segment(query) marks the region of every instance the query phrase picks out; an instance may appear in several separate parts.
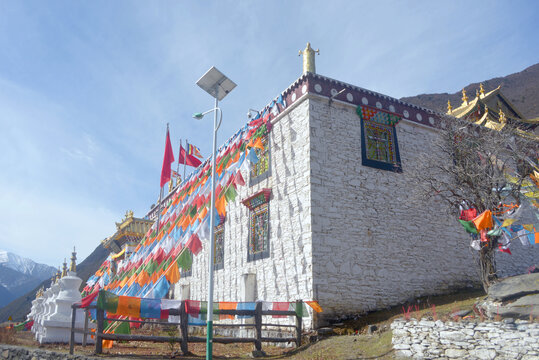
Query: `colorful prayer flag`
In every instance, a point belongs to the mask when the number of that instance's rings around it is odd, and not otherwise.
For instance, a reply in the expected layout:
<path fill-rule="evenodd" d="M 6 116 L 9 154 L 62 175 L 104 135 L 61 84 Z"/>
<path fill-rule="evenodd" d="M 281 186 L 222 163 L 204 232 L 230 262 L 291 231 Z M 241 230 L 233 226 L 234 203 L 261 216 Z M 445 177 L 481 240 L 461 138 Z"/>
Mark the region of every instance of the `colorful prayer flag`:
<path fill-rule="evenodd" d="M 481 230 L 491 228 L 493 227 L 493 223 L 492 214 L 490 210 L 486 210 L 475 218 L 472 221 L 477 229 L 477 230 Z"/>

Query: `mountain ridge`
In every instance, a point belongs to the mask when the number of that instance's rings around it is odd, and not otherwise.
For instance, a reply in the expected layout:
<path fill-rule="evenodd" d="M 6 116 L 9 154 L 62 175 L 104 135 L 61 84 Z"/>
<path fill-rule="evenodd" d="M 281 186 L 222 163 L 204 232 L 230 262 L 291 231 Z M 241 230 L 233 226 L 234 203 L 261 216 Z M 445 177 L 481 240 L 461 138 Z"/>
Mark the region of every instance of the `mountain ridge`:
<path fill-rule="evenodd" d="M 482 83 L 486 92 L 493 90 L 501 85 L 501 92 L 527 119 L 531 119 L 539 117 L 539 62 L 526 68 L 519 72 L 507 75 L 469 84 L 464 87 L 470 100 L 474 98 L 476 89 L 479 89 L 479 84 Z M 439 93 L 421 94 L 413 96 L 403 97 L 400 100 L 444 113 L 447 111 L 447 101 L 449 100 L 455 109 L 462 103 L 461 99 L 462 95 L 460 91 L 451 94 L 447 93 Z"/>

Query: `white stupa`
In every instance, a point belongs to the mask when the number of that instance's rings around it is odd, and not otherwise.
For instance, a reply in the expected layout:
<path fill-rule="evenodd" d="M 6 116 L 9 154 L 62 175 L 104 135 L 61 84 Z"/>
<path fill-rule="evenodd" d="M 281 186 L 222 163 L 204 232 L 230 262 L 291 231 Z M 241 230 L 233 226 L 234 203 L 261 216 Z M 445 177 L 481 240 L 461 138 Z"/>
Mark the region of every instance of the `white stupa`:
<path fill-rule="evenodd" d="M 71 305 L 81 301 L 81 296 L 79 289 L 82 280 L 76 276 L 76 253 L 74 248 L 71 259 L 71 265 L 69 271 L 67 271 L 67 264 L 64 262 L 63 276 L 58 280 L 58 292 L 51 297 L 50 310 L 42 319 L 41 325 L 42 325 L 41 333 L 38 339 L 40 343 L 68 343 L 70 339 L 70 335 L 72 311 Z M 84 328 L 85 312 L 81 309 L 77 309 L 75 328 L 82 330 Z M 82 343 L 83 334 L 79 333 L 75 333 L 75 343 Z M 94 342 L 88 335 L 87 343 Z M 94 327 L 93 324 L 88 324 L 90 328 Z"/>

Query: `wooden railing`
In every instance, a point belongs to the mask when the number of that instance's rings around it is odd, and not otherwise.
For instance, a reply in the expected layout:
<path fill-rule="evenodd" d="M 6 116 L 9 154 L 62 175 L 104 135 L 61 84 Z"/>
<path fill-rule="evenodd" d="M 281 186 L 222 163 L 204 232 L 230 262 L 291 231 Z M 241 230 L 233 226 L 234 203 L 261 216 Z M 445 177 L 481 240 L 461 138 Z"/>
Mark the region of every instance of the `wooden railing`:
<path fill-rule="evenodd" d="M 188 314 L 186 310 L 186 301 L 182 301 L 179 309 L 169 309 L 169 315 L 175 315 L 180 317 L 180 323 L 161 321 L 153 319 L 143 320 L 113 319 L 105 318 L 105 311 L 97 308 L 97 328 L 95 334 L 95 354 L 102 354 L 102 340 L 144 341 L 159 342 L 179 342 L 182 354 L 188 354 L 188 343 L 206 343 L 206 337 L 194 336 L 189 336 L 189 326 L 207 326 L 200 324 L 192 325 L 188 324 Z M 262 310 L 262 302 L 257 302 L 254 310 L 219 310 L 218 315 L 249 316 L 254 317 L 254 323 L 214 323 L 213 327 L 254 327 L 254 337 L 227 337 L 213 336 L 213 342 L 226 344 L 233 343 L 253 343 L 258 351 L 262 351 L 262 342 L 295 342 L 297 347 L 301 346 L 302 325 L 302 317 L 295 311 Z M 180 326 L 180 337 L 104 333 L 104 320 L 110 321 L 160 325 Z M 262 337 L 262 327 L 286 327 L 295 329 L 295 337 Z M 84 333 L 83 346 L 85 346 L 85 337 L 90 334 L 86 324 L 84 330 L 75 329 L 76 309 L 80 308 L 80 304 L 73 304 L 70 344 L 70 354 L 73 354 L 75 333 Z M 295 324 L 262 323 L 262 316 L 295 316 Z M 303 309 L 303 303 L 300 299 L 296 304 L 296 309 Z"/>

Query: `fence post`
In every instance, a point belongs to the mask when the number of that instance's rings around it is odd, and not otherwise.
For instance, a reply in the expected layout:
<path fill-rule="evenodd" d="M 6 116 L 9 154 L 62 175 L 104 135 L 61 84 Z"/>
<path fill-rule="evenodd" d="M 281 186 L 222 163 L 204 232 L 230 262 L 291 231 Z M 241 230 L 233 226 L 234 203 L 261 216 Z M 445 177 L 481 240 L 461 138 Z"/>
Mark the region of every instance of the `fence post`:
<path fill-rule="evenodd" d="M 180 325 L 181 335 L 182 337 L 180 346 L 182 351 L 183 355 L 187 355 L 188 353 L 188 315 L 186 311 L 186 301 L 182 299 L 180 309 Z"/>
<path fill-rule="evenodd" d="M 260 301 L 256 303 L 255 314 L 255 328 L 256 334 L 255 347 L 257 351 L 261 351 L 262 349 L 262 340 L 261 342 L 262 334 L 262 301 L 261 303 Z"/>
<path fill-rule="evenodd" d="M 85 347 L 86 347 L 87 343 L 88 327 L 88 321 L 89 313 L 88 308 L 85 308 L 84 313 L 85 318 L 84 325 L 84 331 L 82 341 L 82 346 Z"/>
<path fill-rule="evenodd" d="M 70 307 L 72 307 L 71 329 L 70 330 L 70 341 L 69 345 L 70 347 L 69 351 L 70 355 L 73 355 L 74 350 L 75 334 L 74 330 L 75 326 L 76 318 L 76 305 L 74 304 Z"/>
<path fill-rule="evenodd" d="M 302 326 L 303 305 L 303 301 L 301 300 L 297 300 L 296 303 L 296 343 L 297 347 L 301 347 Z"/>
<path fill-rule="evenodd" d="M 102 339 L 101 334 L 103 333 L 104 325 L 104 309 L 100 309 L 99 306 L 96 311 L 97 325 L 96 333 L 95 337 L 96 341 L 95 346 L 95 354 L 101 354 L 102 352 Z"/>

